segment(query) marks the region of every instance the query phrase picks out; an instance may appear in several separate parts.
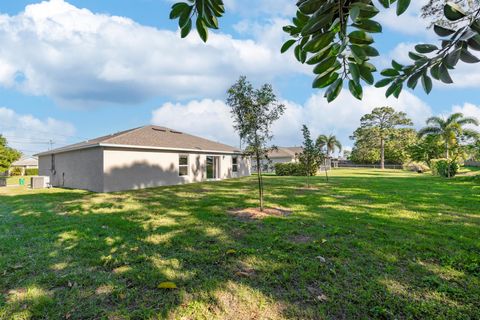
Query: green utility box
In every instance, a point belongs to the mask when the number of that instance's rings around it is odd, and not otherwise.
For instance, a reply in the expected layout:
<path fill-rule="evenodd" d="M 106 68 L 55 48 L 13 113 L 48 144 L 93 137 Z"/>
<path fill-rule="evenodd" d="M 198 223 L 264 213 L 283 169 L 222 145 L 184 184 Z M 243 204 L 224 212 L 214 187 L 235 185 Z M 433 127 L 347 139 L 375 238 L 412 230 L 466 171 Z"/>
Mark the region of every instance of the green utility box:
<path fill-rule="evenodd" d="M 24 186 L 25 184 L 25 178 L 20 178 L 19 180 L 19 184 L 20 186 Z"/>

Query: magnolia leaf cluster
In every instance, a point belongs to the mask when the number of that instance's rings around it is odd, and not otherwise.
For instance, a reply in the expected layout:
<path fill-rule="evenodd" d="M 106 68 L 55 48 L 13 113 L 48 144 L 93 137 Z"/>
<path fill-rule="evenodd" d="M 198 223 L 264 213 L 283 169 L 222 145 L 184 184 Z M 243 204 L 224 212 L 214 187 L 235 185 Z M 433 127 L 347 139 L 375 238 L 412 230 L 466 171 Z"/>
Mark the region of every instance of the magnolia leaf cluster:
<path fill-rule="evenodd" d="M 456 2 L 446 2 L 443 14 L 447 20 L 454 22 L 452 29 L 439 25 L 434 25 L 434 31 L 441 39 L 440 45 L 420 44 L 409 55 L 414 63 L 404 66 L 392 60 L 392 67 L 381 71 L 382 80 L 375 82 L 376 67 L 371 61 L 372 57 L 380 56 L 375 46 L 374 33 L 382 33 L 382 26 L 375 18 L 382 8 L 396 11 L 397 16 L 403 14 L 409 7 L 411 0 L 297 0 L 297 11 L 290 24 L 282 28 L 291 37 L 281 47 L 282 54 L 291 49 L 295 57 L 300 63 L 311 65 L 315 77 L 312 84 L 313 88 L 325 88 L 325 97 L 329 103 L 337 98 L 344 86 L 348 86 L 351 95 L 362 100 L 364 84 L 386 87 L 386 96 L 398 97 L 405 85 L 413 90 L 420 81 L 424 90 L 428 93 L 432 90 L 433 79 L 448 83 L 453 83 L 450 72 L 458 62 L 475 63 L 480 61 L 472 51 L 480 51 L 480 10 L 466 12 Z M 170 19 L 178 19 L 182 37 L 188 35 L 192 28 L 192 18 L 196 17 L 196 29 L 203 41 L 207 41 L 208 29 L 218 29 L 218 20 L 225 12 L 222 0 L 189 0 L 185 2 L 175 3 L 172 7 Z"/>

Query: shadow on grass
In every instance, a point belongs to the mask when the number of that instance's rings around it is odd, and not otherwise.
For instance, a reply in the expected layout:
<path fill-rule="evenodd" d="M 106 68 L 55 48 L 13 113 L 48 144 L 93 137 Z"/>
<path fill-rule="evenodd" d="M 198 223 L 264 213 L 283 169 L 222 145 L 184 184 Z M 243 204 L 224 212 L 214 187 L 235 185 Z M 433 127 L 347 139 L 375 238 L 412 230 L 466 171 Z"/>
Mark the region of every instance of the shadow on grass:
<path fill-rule="evenodd" d="M 316 190 L 303 190 L 303 178 L 267 177 L 267 205 L 292 208 L 294 214 L 287 217 L 274 217 L 255 222 L 241 221 L 227 214 L 229 208 L 256 206 L 255 178 L 105 194 L 60 190 L 54 192 L 0 196 L 1 259 L 0 264 L 2 296 L 0 300 L 0 317 L 87 318 L 111 317 L 128 318 L 202 318 L 415 318 L 477 316 L 479 309 L 479 231 L 478 210 L 480 201 L 472 186 L 420 176 L 377 177 L 337 176 L 328 184 L 320 177 L 313 179 Z M 158 289 L 158 283 L 172 280 L 179 288 L 174 290 Z"/>

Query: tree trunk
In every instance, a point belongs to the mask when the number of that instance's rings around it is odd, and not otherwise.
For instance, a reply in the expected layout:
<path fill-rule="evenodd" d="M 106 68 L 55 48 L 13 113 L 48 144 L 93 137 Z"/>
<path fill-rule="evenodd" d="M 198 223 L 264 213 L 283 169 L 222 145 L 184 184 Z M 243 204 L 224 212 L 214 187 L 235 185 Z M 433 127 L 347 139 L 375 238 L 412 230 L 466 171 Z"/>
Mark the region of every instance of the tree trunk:
<path fill-rule="evenodd" d="M 328 161 L 329 153 L 327 149 L 327 156 L 325 160 L 324 161 L 324 166 L 326 179 L 327 183 L 329 180 L 327 166 L 327 161 L 326 163 L 327 159 Z"/>
<path fill-rule="evenodd" d="M 448 142 L 445 143 L 446 151 L 446 159 L 449 159 L 449 149 Z"/>
<path fill-rule="evenodd" d="M 264 207 L 263 200 L 263 181 L 261 171 L 262 170 L 260 162 L 260 156 L 258 152 L 256 153 L 257 167 L 257 173 L 258 181 L 259 193 L 260 211 L 263 211 Z"/>
<path fill-rule="evenodd" d="M 381 156 L 380 163 L 381 169 L 384 169 L 385 167 L 384 159 L 384 155 L 385 143 L 383 138 L 381 138 L 380 145 L 381 150 L 379 151 L 381 151 L 381 155 L 379 156 Z"/>

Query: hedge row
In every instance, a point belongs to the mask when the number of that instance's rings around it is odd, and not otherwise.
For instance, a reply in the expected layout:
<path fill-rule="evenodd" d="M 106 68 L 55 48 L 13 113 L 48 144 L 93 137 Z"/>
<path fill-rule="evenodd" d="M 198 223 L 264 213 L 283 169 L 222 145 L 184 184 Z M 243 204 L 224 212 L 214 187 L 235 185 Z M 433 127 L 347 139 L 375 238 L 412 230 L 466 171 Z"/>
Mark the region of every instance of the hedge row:
<path fill-rule="evenodd" d="M 306 174 L 305 170 L 302 164 L 298 163 L 276 163 L 275 166 L 275 174 L 278 176 L 305 176 Z"/>

